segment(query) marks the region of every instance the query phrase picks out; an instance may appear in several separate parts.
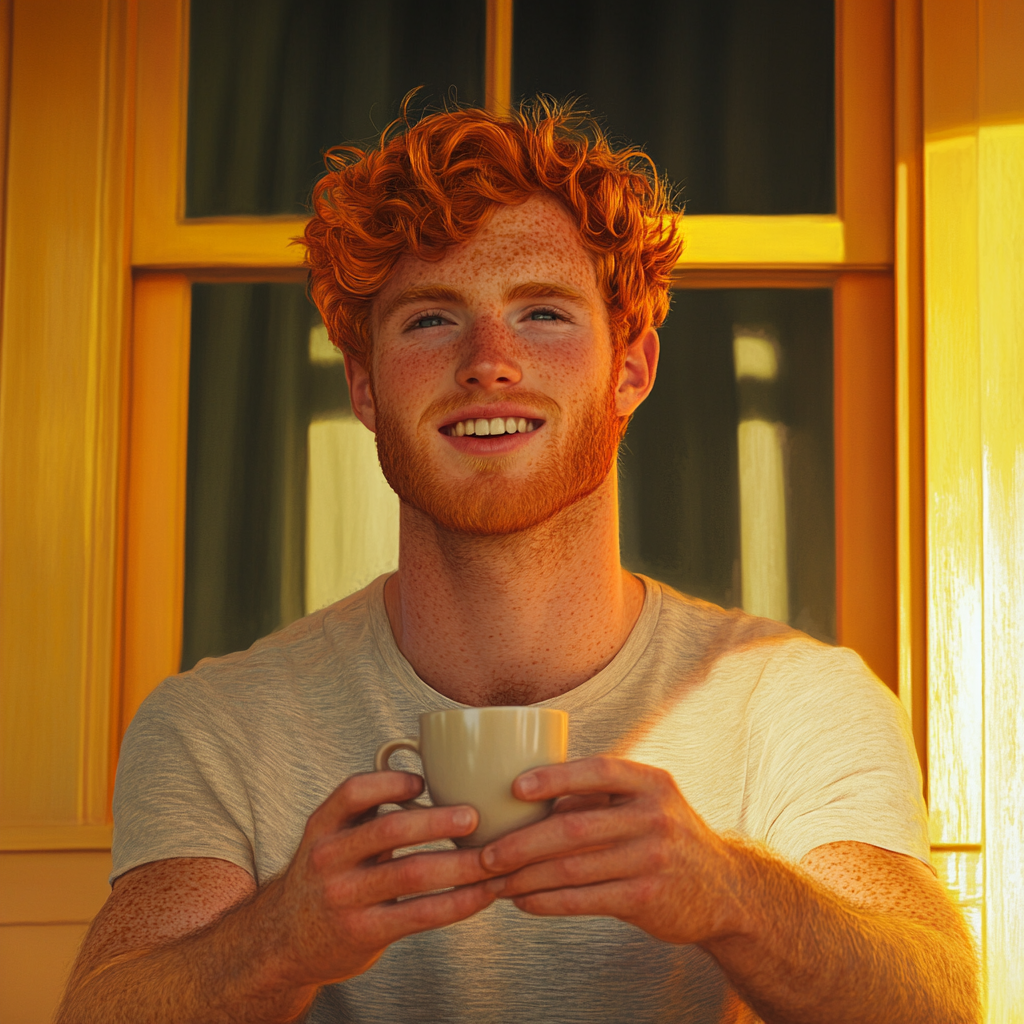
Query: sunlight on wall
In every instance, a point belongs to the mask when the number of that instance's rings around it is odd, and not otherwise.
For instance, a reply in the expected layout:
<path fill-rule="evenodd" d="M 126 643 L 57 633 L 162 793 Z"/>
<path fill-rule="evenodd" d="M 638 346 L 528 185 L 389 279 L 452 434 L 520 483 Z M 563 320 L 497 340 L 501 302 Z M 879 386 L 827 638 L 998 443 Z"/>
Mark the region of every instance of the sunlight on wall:
<path fill-rule="evenodd" d="M 742 583 L 742 601 L 744 610 L 752 614 L 788 622 L 789 612 L 785 484 L 782 425 L 762 418 L 742 419 L 738 426 L 738 450 Z M 774 381 L 778 374 L 778 357 L 775 347 L 770 340 L 737 332 L 734 337 L 734 361 L 737 380 Z"/>
<path fill-rule="evenodd" d="M 380 470 L 373 434 L 351 414 L 313 420 L 308 429 L 305 606 L 307 613 L 323 607 L 367 585 L 380 574 L 396 569 L 398 561 L 399 502 Z M 319 364 L 341 363 L 341 355 L 333 348 L 321 324 L 310 332 L 310 361 Z"/>
<path fill-rule="evenodd" d="M 1024 974 L 1019 970 L 1024 942 L 1024 658 L 1024 570 L 1024 231 L 1024 124 L 975 126 L 961 133 L 940 132 L 925 142 L 926 475 L 929 627 L 928 714 L 929 807 L 932 823 L 933 863 L 980 939 L 986 978 L 986 1019 L 992 1024 L 1017 1024 L 1024 1006 Z"/>
<path fill-rule="evenodd" d="M 984 865 L 982 852 L 973 851 L 958 851 L 932 850 L 931 861 L 938 877 L 961 909 L 979 954 L 983 947 Z"/>

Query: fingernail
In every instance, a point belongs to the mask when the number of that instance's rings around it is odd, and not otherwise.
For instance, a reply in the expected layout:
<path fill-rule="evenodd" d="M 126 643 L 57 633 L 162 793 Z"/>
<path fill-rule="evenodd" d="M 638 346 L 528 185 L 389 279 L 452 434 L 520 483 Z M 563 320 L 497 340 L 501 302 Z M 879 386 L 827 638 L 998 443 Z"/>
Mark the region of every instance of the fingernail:
<path fill-rule="evenodd" d="M 488 880 L 485 884 L 486 889 L 491 893 L 495 895 L 500 895 L 506 887 L 506 879 L 503 877 L 498 877 Z"/>
<path fill-rule="evenodd" d="M 525 796 L 535 792 L 539 787 L 539 781 L 534 774 L 529 773 L 519 776 L 518 780 L 518 787 L 521 793 Z"/>
<path fill-rule="evenodd" d="M 473 812 L 468 809 L 462 808 L 454 811 L 452 817 L 454 827 L 458 829 L 464 829 L 471 825 L 473 821 Z"/>
<path fill-rule="evenodd" d="M 493 868 L 497 861 L 497 857 L 495 851 L 491 848 L 485 848 L 481 854 L 481 863 L 486 868 Z"/>

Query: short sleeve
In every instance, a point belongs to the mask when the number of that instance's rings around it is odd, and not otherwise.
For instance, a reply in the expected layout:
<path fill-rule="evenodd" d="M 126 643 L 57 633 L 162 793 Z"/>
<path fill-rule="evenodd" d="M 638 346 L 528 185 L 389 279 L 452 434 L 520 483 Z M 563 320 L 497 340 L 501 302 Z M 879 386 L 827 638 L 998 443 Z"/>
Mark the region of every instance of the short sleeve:
<path fill-rule="evenodd" d="M 255 876 L 252 814 L 241 772 L 219 735 L 216 717 L 205 707 L 195 680 L 185 675 L 167 680 L 145 700 L 126 732 L 118 763 L 113 801 L 114 820 L 111 882 L 134 866 L 175 857 L 214 857 L 232 862 Z"/>
<path fill-rule="evenodd" d="M 896 697 L 876 678 L 854 652 L 807 641 L 789 640 L 776 644 L 751 699 L 747 794 L 750 829 L 781 855 L 795 862 L 817 846 L 839 841 L 858 841 L 929 861 L 927 815 L 922 794 L 922 779 L 906 714 Z"/>

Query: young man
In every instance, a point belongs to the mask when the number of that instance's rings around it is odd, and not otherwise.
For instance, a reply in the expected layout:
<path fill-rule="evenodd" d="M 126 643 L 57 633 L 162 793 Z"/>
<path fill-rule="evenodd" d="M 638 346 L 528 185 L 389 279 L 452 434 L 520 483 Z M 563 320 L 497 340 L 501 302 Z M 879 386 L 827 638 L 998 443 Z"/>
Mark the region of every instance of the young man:
<path fill-rule="evenodd" d="M 618 549 L 615 454 L 629 417 L 653 386 L 669 275 L 679 250 L 663 188 L 639 157 L 583 135 L 565 113 L 543 108 L 504 120 L 475 110 L 435 115 L 384 139 L 379 152 L 334 151 L 307 234 L 312 290 L 333 340 L 345 350 L 353 411 L 376 435 L 382 468 L 402 501 L 399 571 L 241 652 L 164 682 L 141 710 L 124 741 L 115 802 L 114 891 L 88 935 L 59 1019 L 73 1023 L 127 1021 L 737 1021 L 976 1021 L 978 1013 L 973 953 L 960 919 L 930 871 L 919 774 L 899 705 L 853 653 L 829 648 L 783 626 L 687 598 L 622 570 Z M 378 813 L 420 792 L 417 775 L 369 770 L 380 741 L 415 733 L 420 712 L 467 705 L 536 703 L 570 712 L 570 763 L 521 775 L 515 789 L 522 800 L 559 799 L 558 813 L 482 849 L 453 849 L 447 838 L 472 832 L 477 815 L 467 806 Z"/>

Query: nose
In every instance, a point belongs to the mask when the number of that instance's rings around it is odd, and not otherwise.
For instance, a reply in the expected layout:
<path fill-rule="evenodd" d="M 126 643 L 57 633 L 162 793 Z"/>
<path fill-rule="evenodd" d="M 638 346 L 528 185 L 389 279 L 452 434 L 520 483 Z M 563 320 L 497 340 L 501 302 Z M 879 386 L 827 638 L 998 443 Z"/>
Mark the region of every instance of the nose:
<path fill-rule="evenodd" d="M 457 383 L 466 389 L 498 390 L 519 384 L 522 379 L 522 369 L 516 356 L 517 340 L 514 335 L 500 319 L 479 317 L 473 324 L 466 338 L 466 349 L 456 374 Z"/>

